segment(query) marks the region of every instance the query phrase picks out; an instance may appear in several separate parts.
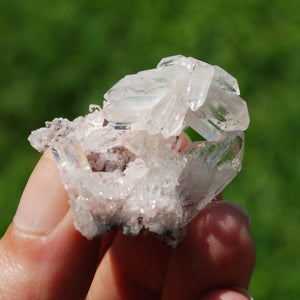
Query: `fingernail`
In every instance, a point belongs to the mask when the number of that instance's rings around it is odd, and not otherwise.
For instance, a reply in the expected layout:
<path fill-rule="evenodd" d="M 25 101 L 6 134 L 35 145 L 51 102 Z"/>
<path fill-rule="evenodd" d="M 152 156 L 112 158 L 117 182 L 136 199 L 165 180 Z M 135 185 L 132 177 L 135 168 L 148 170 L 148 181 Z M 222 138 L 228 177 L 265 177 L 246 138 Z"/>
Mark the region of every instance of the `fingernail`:
<path fill-rule="evenodd" d="M 232 201 L 226 200 L 222 200 L 220 203 L 226 204 L 231 206 L 237 209 L 238 210 L 247 218 L 248 222 L 249 228 L 251 227 L 251 218 L 247 210 L 240 204 Z"/>
<path fill-rule="evenodd" d="M 254 300 L 254 299 L 250 292 L 247 290 L 243 288 L 237 287 L 230 289 L 238 292 L 244 295 L 250 299 L 248 300 Z"/>
<path fill-rule="evenodd" d="M 43 155 L 33 171 L 28 181 L 21 198 L 14 220 L 14 224 L 20 229 L 34 233 L 45 234 L 51 232 L 64 217 L 69 207 L 67 193 L 64 188 L 61 181 L 59 172 L 53 157 L 52 150 L 49 148 Z"/>

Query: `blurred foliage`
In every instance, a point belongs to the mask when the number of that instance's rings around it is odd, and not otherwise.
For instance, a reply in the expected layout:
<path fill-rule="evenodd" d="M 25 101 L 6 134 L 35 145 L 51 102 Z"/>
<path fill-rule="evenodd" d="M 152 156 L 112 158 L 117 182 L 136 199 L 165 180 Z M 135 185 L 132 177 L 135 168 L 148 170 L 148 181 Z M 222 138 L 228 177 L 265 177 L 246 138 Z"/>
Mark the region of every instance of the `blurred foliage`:
<path fill-rule="evenodd" d="M 247 100 L 252 123 L 247 132 L 243 171 L 224 192 L 226 199 L 234 200 L 244 205 L 252 215 L 252 230 L 257 246 L 257 262 L 250 289 L 256 299 L 297 299 L 300 294 L 300 262 L 298 255 L 300 244 L 300 226 L 298 192 L 300 173 L 299 141 L 300 111 L 298 87 L 300 66 L 299 4 L 297 0 L 281 1 L 252 0 L 240 1 L 203 0 L 185 1 L 172 0 L 118 1 L 63 0 L 41 1 L 34 0 L 20 1 L 13 0 L 0 3 L 0 200 L 1 235 L 4 233 L 14 214 L 24 186 L 39 156 L 29 145 L 27 138 L 31 130 L 41 127 L 45 121 L 61 115 L 71 119 L 88 112 L 89 103 L 100 103 L 106 90 L 124 75 L 154 67 L 162 57 L 178 54 L 194 57 L 220 66 L 238 78 L 243 98 Z"/>

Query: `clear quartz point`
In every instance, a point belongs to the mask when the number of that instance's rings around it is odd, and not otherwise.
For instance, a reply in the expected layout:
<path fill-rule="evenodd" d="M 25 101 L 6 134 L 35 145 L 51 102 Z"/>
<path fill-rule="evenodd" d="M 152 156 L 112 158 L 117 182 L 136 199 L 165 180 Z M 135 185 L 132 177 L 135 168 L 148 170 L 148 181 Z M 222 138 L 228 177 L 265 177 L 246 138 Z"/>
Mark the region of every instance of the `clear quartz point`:
<path fill-rule="evenodd" d="M 187 222 L 194 218 L 200 210 L 220 193 L 232 180 L 241 169 L 244 147 L 244 135 L 242 131 L 233 131 L 224 135 L 222 139 L 217 142 L 206 141 L 194 142 L 181 152 L 185 155 L 187 162 L 179 179 L 178 191 L 183 204 Z"/>
<path fill-rule="evenodd" d="M 71 121 L 59 117 L 46 123 L 46 127 L 33 131 L 29 137 L 31 145 L 41 153 L 51 147 L 61 174 L 62 181 L 70 197 L 70 204 L 73 211 L 75 227 L 85 236 L 90 239 L 103 235 L 112 229 L 120 227 L 124 234 L 135 235 L 142 231 L 153 233 L 170 246 L 175 247 L 183 236 L 185 225 L 196 216 L 201 209 L 219 194 L 241 169 L 244 146 L 244 130 L 248 128 L 249 118 L 246 102 L 240 98 L 237 80 L 218 66 L 213 66 L 194 58 L 177 55 L 162 59 L 156 68 L 125 76 L 106 93 L 103 109 L 97 105 L 91 105 L 89 114 Z M 177 136 L 188 126 L 193 129 L 207 140 L 194 142 L 181 152 L 178 152 L 181 141 Z"/>

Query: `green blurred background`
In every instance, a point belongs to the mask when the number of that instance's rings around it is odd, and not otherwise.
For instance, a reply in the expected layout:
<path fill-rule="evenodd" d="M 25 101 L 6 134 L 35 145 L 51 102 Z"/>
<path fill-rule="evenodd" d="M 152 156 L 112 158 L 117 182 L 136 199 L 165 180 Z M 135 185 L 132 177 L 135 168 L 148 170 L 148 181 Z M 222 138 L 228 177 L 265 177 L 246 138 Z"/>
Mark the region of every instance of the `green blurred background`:
<path fill-rule="evenodd" d="M 299 256 L 300 240 L 300 205 L 297 190 L 300 185 L 300 153 L 299 149 L 300 111 L 298 87 L 300 76 L 299 56 L 300 52 L 299 0 L 283 0 L 183 1 L 172 0 L 118 1 L 57 0 L 47 1 L 28 0 L 24 1 L 1 1 L 0 9 L 0 228 L 3 235 L 13 216 L 26 181 L 39 157 L 26 140 L 30 131 L 43 126 L 45 121 L 60 116 L 72 119 L 79 115 L 87 114 L 89 103 L 99 104 L 105 91 L 124 75 L 154 67 L 162 57 L 178 54 L 194 57 L 222 67 L 238 79 L 242 95 L 247 101 L 252 122 L 246 133 L 246 143 L 243 170 L 224 192 L 225 198 L 239 202 L 246 207 L 252 217 L 252 230 L 257 246 L 257 262 L 250 289 L 256 299 L 300 299 L 300 260 Z"/>

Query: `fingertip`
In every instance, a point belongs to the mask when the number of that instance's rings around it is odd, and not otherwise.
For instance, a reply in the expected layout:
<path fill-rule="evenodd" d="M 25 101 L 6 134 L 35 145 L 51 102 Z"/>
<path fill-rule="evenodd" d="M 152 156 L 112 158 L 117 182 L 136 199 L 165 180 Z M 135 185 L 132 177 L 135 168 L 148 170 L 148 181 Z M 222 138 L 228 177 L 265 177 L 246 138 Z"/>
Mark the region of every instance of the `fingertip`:
<path fill-rule="evenodd" d="M 165 289 L 165 294 L 173 295 L 177 294 L 183 297 L 187 290 L 191 298 L 196 296 L 199 297 L 209 290 L 213 289 L 237 286 L 247 288 L 248 286 L 255 261 L 255 248 L 252 236 L 251 237 L 248 217 L 238 208 L 226 202 L 220 201 L 215 201 L 205 207 L 193 221 L 188 225 L 188 233 L 185 239 L 179 247 L 174 251 L 169 264 Z"/>
<path fill-rule="evenodd" d="M 2 293 L 8 296 L 4 299 L 41 299 L 45 297 L 48 299 L 84 299 L 87 293 L 97 267 L 98 257 L 100 245 L 100 240 L 89 241 L 74 229 L 72 213 L 69 210 L 65 217 L 56 228 L 47 235 L 35 234 L 31 232 L 23 230 L 17 227 L 12 223 L 8 229 L 0 243 L 0 254 L 1 258 L 0 265 L 0 298 Z"/>
<path fill-rule="evenodd" d="M 186 243 L 188 247 L 193 247 L 193 249 L 200 249 L 207 261 L 208 274 L 216 274 L 217 278 L 225 278 L 230 286 L 240 286 L 244 288 L 248 287 L 253 268 L 255 263 L 256 255 L 256 250 L 254 241 L 250 231 L 250 226 L 251 222 L 248 212 L 239 204 L 229 201 L 216 201 L 210 203 L 191 223 L 189 227 L 189 232 Z M 195 252 L 195 261 L 199 258 L 199 254 Z"/>
<path fill-rule="evenodd" d="M 236 225 L 245 226 L 250 229 L 251 222 L 250 215 L 244 207 L 238 203 L 232 201 L 224 200 L 211 201 L 203 210 L 202 209 L 199 213 L 195 218 L 195 219 L 190 222 L 189 227 L 191 231 L 196 224 L 200 224 L 204 225 L 203 222 L 206 222 L 206 224 L 211 226 L 215 223 L 217 225 L 225 219 L 230 218 L 236 222 Z"/>
<path fill-rule="evenodd" d="M 246 290 L 244 289 L 240 289 L 240 291 L 235 290 L 219 289 L 221 290 L 216 290 L 212 292 L 210 292 L 201 298 L 200 300 L 253 300 L 253 298 L 251 294 Z"/>
<path fill-rule="evenodd" d="M 237 210 L 245 219 L 246 223 L 248 223 L 249 230 L 251 227 L 251 217 L 249 213 L 248 212 L 245 207 L 238 203 L 233 201 L 226 200 L 222 200 L 222 202 L 217 202 L 218 205 L 227 205 Z"/>
<path fill-rule="evenodd" d="M 4 290 L 7 296 L 12 294 L 16 295 L 14 299 L 40 299 L 41 295 L 47 295 L 48 299 L 83 299 L 87 293 L 96 269 L 100 244 L 100 240 L 89 241 L 74 228 L 73 221 L 73 216 L 68 204 L 68 196 L 62 184 L 58 170 L 54 161 L 48 151 L 40 160 L 33 172 L 26 186 L 13 223 L 11 224 L 0 242 L 0 272 L 1 276 L 0 295 Z"/>
<path fill-rule="evenodd" d="M 48 149 L 41 158 L 34 169 L 27 183 L 21 198 L 14 220 L 14 224 L 21 230 L 32 232 L 32 234 L 47 234 L 53 230 L 62 219 L 63 219 L 69 208 L 68 199 L 69 199 L 68 195 L 61 182 L 60 175 L 52 154 L 51 149 Z"/>

